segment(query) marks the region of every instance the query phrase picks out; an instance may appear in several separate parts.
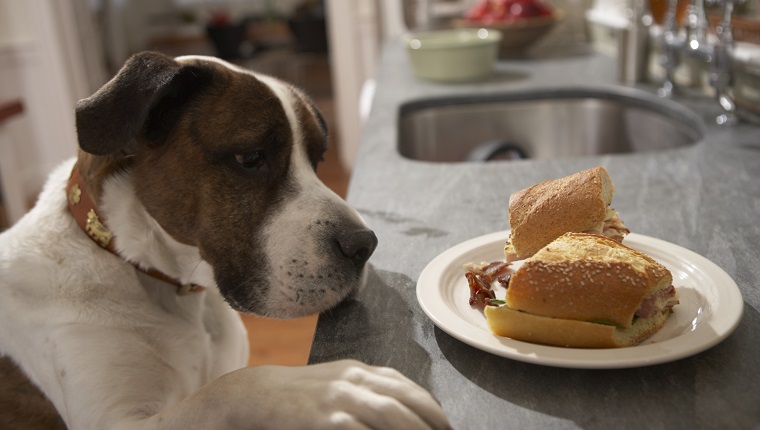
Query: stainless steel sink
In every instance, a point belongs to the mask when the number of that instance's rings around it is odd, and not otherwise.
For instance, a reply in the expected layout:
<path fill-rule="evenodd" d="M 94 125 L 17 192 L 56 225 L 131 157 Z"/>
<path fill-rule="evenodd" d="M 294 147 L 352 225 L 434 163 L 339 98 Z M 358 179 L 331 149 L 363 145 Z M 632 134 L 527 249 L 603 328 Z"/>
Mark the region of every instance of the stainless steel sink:
<path fill-rule="evenodd" d="M 511 93 L 415 100 L 404 105 L 400 108 L 398 150 L 401 155 L 410 159 L 439 162 L 479 161 L 522 158 L 545 159 L 603 154 L 644 152 L 675 148 L 696 143 L 705 135 L 704 123 L 695 113 L 672 101 L 664 100 L 643 91 L 629 88 L 611 89 L 580 89 L 554 88 Z"/>

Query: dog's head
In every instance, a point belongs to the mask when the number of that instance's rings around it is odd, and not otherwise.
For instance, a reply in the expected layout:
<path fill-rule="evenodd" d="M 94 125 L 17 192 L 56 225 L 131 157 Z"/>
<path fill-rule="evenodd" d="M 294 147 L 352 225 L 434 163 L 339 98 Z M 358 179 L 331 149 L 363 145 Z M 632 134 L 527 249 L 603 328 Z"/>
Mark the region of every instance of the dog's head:
<path fill-rule="evenodd" d="M 80 164 L 85 164 L 83 176 L 97 198 L 105 179 L 122 171 L 129 171 L 135 194 L 145 210 L 174 240 L 197 248 L 203 259 L 211 265 L 220 292 L 235 309 L 267 316 L 290 317 L 320 312 L 338 303 L 361 284 L 366 262 L 378 243 L 373 232 L 366 227 L 356 212 L 317 178 L 316 168 L 327 148 L 326 124 L 310 99 L 297 89 L 271 77 L 255 74 L 217 59 L 205 57 L 182 57 L 173 59 L 157 53 L 142 53 L 131 58 L 113 79 L 92 96 L 77 103 L 76 121 L 80 148 L 88 154 L 80 154 Z"/>

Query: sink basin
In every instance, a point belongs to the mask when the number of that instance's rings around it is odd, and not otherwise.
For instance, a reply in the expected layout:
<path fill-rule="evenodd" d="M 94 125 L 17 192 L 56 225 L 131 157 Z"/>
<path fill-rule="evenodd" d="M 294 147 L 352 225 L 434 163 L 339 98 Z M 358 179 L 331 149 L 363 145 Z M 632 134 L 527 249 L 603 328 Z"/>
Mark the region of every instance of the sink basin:
<path fill-rule="evenodd" d="M 634 153 L 669 149 L 697 143 L 704 135 L 704 123 L 695 113 L 675 102 L 661 99 L 643 91 L 629 88 L 611 89 L 578 89 L 554 88 L 522 92 L 416 100 L 405 104 L 400 108 L 398 150 L 406 158 L 435 162 L 485 161 L 501 159 L 546 159 L 617 153 Z"/>

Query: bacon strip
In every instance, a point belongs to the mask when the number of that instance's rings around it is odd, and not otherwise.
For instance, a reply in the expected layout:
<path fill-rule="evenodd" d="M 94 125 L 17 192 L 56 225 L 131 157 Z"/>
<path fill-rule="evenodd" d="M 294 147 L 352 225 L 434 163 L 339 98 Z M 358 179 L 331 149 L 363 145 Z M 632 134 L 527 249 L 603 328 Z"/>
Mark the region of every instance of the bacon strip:
<path fill-rule="evenodd" d="M 496 280 L 502 285 L 507 287 L 509 280 L 510 274 L 508 270 L 509 263 L 502 261 L 484 262 L 479 264 L 471 263 L 465 264 L 466 271 L 465 276 L 468 282 L 470 293 L 469 304 L 472 306 L 483 307 L 490 304 L 490 300 L 495 299 L 495 294 L 491 287 L 491 283 Z"/>
<path fill-rule="evenodd" d="M 487 306 L 490 300 L 495 298 L 495 293 L 491 288 L 490 283 L 485 280 L 483 276 L 470 271 L 465 274 L 469 286 L 470 292 L 469 304 L 472 306 L 478 306 L 482 307 Z"/>
<path fill-rule="evenodd" d="M 477 275 L 483 276 L 487 282 L 491 282 L 506 272 L 509 266 L 509 263 L 502 261 L 486 262 L 478 264 L 471 263 L 465 264 L 465 268 L 470 272 L 472 272 Z"/>

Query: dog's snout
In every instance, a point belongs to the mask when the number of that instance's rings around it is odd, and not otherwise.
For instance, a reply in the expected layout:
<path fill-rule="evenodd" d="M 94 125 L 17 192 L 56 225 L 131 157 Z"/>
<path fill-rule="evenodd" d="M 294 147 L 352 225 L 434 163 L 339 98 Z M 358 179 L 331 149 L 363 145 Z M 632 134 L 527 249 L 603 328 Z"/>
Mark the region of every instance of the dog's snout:
<path fill-rule="evenodd" d="M 348 232 L 343 232 L 339 234 L 337 240 L 341 253 L 346 257 L 353 261 L 356 266 L 360 268 L 366 263 L 374 251 L 379 241 L 373 231 L 365 228 Z"/>

